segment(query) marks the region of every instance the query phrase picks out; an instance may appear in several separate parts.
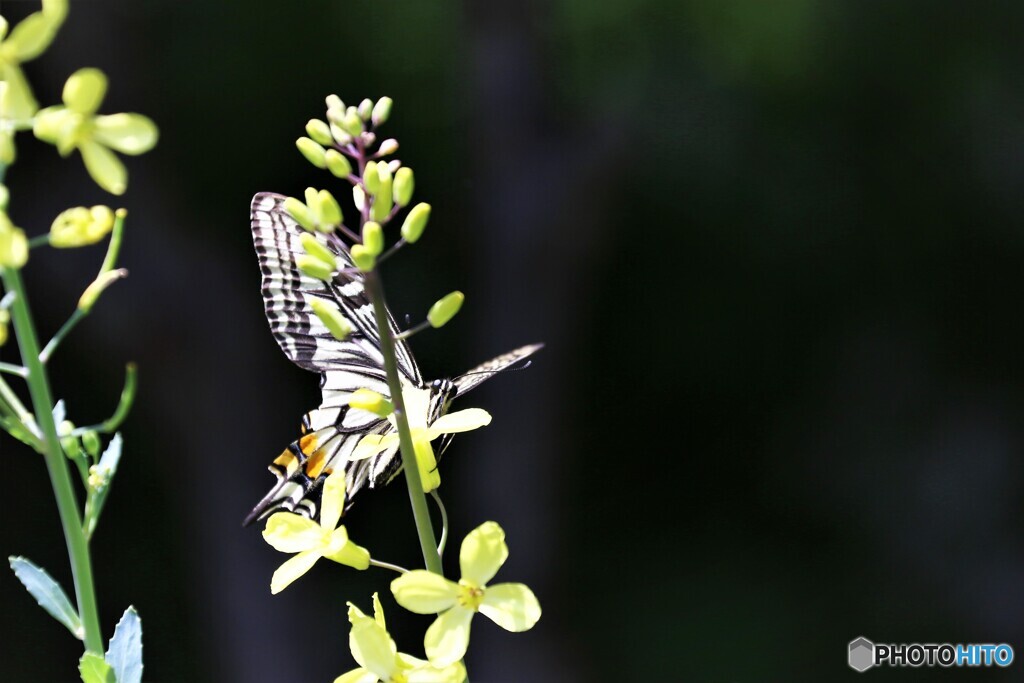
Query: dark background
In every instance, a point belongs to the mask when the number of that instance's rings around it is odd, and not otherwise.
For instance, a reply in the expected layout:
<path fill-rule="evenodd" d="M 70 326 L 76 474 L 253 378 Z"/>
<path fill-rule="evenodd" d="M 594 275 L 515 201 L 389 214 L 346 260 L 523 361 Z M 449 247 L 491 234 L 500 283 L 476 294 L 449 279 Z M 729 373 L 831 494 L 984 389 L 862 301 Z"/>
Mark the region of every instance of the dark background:
<path fill-rule="evenodd" d="M 417 197 L 435 206 L 427 237 L 384 269 L 392 310 L 416 318 L 443 292 L 462 288 L 468 304 L 451 325 L 413 340 L 425 376 L 449 376 L 521 343 L 547 341 L 531 370 L 495 378 L 462 404 L 491 410 L 493 426 L 458 438 L 441 467 L 455 542 L 487 518 L 505 526 L 512 555 L 497 579 L 528 582 L 546 610 L 534 631 L 511 636 L 478 617 L 467 662 L 474 681 L 852 681 L 845 645 L 860 634 L 879 642 L 1008 642 L 1024 655 L 1024 563 L 1021 460 L 1024 416 L 1020 296 L 1024 286 L 1024 96 L 1021 3 L 938 0 L 562 0 L 555 2 L 156 0 L 136 2 L 77 1 L 55 45 L 26 69 L 43 104 L 56 102 L 65 77 L 81 66 L 99 66 L 112 77 L 104 111 L 140 110 L 158 121 L 163 138 L 154 152 L 130 161 L 129 193 L 113 200 L 91 185 L 77 157 L 61 163 L 54 150 L 23 135 L 9 179 L 14 220 L 36 235 L 66 206 L 105 201 L 131 211 L 123 261 L 132 277 L 109 292 L 52 363 L 55 389 L 79 425 L 104 418 L 117 400 L 124 361 L 140 364 L 140 396 L 125 430 L 126 454 L 93 548 L 106 635 L 126 605 L 135 603 L 144 618 L 147 681 L 328 681 L 350 667 L 344 602 L 386 592 L 391 575 L 321 565 L 278 597 L 269 595 L 270 574 L 283 559 L 240 521 L 273 480 L 263 466 L 297 435 L 298 419 L 318 401 L 317 378 L 288 364 L 267 331 L 247 221 L 250 197 L 262 189 L 297 195 L 308 185 L 341 187 L 303 161 L 292 144 L 329 92 L 350 101 L 387 94 L 397 102 L 386 132 L 401 139 L 400 157 L 417 171 Z M 6 481 L 0 550 L 31 557 L 71 584 L 59 526 L 41 459 L 4 435 L 0 439 Z M 70 681 L 80 649 L 7 575 L 0 575 L 3 681 Z M 60 325 L 103 256 L 97 249 L 33 253 L 25 275 L 44 337 Z M 419 554 L 402 487 L 362 497 L 347 522 L 353 537 L 383 558 L 413 566 Z M 1024 663 L 1005 671 L 873 671 L 865 675 L 886 680 L 1012 680 Z M 399 648 L 416 653 L 427 619 L 406 614 L 384 597 Z M 7 0 L 0 11 L 16 19 L 37 5 Z"/>

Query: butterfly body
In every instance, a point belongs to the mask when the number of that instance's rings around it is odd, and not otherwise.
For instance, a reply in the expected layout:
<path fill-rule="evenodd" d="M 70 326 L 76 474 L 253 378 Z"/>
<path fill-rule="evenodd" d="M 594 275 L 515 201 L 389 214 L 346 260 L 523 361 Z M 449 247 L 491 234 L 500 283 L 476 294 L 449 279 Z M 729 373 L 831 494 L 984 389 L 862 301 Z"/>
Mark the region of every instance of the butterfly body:
<path fill-rule="evenodd" d="M 362 275 L 354 268 L 348 248 L 337 235 L 317 233 L 315 237 L 337 257 L 339 269 L 328 282 L 314 278 L 297 269 L 294 257 L 306 253 L 300 241 L 304 231 L 283 208 L 285 196 L 261 192 L 252 199 L 251 222 L 254 243 L 262 275 L 262 292 L 270 330 L 287 357 L 300 367 L 321 374 L 322 403 L 303 417 L 301 437 L 288 446 L 268 467 L 278 480 L 245 520 L 246 524 L 282 509 L 314 516 L 320 489 L 326 476 L 339 466 L 346 470 L 349 505 L 359 490 L 387 485 L 401 470 L 401 458 L 388 451 L 367 459 L 350 459 L 357 445 L 366 435 L 385 435 L 395 431 L 392 422 L 375 414 L 348 406 L 352 393 L 365 387 L 391 399 L 381 351 L 380 336 L 372 305 L 365 291 Z M 526 346 L 493 359 L 456 378 L 425 382 L 406 342 L 395 339 L 395 354 L 404 397 L 408 390 L 429 391 L 425 416 L 428 424 L 442 416 L 455 396 L 464 394 L 489 377 L 535 353 L 542 345 Z M 354 329 L 344 340 L 337 340 L 315 315 L 308 301 L 317 296 L 335 304 Z M 398 334 L 397 325 L 389 316 L 389 333 L 394 339 Z"/>

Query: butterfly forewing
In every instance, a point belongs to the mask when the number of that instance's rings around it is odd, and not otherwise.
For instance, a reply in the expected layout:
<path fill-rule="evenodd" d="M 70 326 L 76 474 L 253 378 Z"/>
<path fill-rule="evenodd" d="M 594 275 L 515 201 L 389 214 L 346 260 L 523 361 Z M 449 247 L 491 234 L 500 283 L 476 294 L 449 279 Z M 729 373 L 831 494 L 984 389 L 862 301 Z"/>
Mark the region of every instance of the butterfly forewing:
<path fill-rule="evenodd" d="M 366 295 L 362 275 L 353 268 L 347 246 L 335 235 L 314 234 L 338 259 L 339 272 L 328 282 L 308 276 L 297 268 L 295 257 L 306 253 L 301 242 L 304 231 L 284 209 L 285 196 L 262 192 L 254 197 L 251 207 L 251 227 L 262 274 L 262 290 L 267 318 L 273 335 L 287 357 L 302 368 L 321 373 L 322 404 L 303 418 L 303 435 L 282 452 L 268 468 L 278 480 L 246 519 L 246 524 L 281 509 L 314 516 L 322 483 L 333 468 L 345 468 L 349 504 L 359 489 L 387 484 L 400 470 L 400 457 L 386 454 L 355 461 L 348 459 L 358 443 L 367 434 L 384 434 L 394 430 L 390 422 L 374 414 L 348 407 L 350 396 L 356 389 L 367 388 L 390 397 L 372 304 Z M 442 414 L 452 390 L 461 395 L 491 376 L 536 352 L 542 345 L 530 345 L 495 358 L 450 382 L 433 397 L 430 420 Z M 316 296 L 335 304 L 355 329 L 344 341 L 337 340 L 316 316 L 308 302 Z M 426 388 L 406 342 L 395 340 L 396 355 L 403 385 Z M 398 328 L 389 314 L 390 334 L 397 336 Z"/>

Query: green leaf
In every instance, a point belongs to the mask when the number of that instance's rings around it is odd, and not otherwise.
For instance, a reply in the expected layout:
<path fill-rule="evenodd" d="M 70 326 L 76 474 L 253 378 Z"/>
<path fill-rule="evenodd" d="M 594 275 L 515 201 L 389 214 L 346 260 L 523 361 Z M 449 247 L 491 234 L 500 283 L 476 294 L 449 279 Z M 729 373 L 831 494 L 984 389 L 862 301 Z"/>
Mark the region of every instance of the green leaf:
<path fill-rule="evenodd" d="M 118 683 L 141 683 L 143 667 L 142 656 L 142 630 L 141 621 L 134 607 L 130 606 L 126 611 L 117 625 L 106 655 L 106 661 L 114 670 Z"/>
<path fill-rule="evenodd" d="M 79 669 L 83 683 L 116 683 L 115 673 L 111 667 L 106 663 L 102 657 L 92 652 L 86 652 L 80 660 Z"/>
<path fill-rule="evenodd" d="M 16 576 L 44 610 L 68 628 L 75 637 L 81 640 L 84 636 L 84 630 L 78 615 L 64 591 L 48 573 L 25 558 L 13 556 L 9 558 L 10 565 Z"/>

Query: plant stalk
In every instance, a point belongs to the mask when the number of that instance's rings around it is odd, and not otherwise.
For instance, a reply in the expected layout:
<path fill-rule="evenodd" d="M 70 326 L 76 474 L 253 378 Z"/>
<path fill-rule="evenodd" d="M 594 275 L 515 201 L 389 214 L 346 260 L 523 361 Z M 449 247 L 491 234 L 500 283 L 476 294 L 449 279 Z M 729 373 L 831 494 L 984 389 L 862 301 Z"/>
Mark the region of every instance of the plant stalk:
<path fill-rule="evenodd" d="M 43 437 L 43 453 L 51 481 L 71 563 L 79 614 L 85 631 L 84 638 L 86 649 L 102 657 L 104 646 L 99 619 L 88 544 L 84 535 L 76 498 L 53 416 L 53 400 L 45 368 L 39 357 L 40 349 L 20 273 L 16 269 L 5 268 L 1 271 L 5 288 L 16 295 L 11 308 L 12 318 L 23 362 L 28 371 L 27 382 L 37 422 Z"/>
<path fill-rule="evenodd" d="M 399 437 L 401 457 L 415 523 L 426 568 L 430 571 L 443 576 L 443 569 L 415 454 L 414 446 L 403 400 L 401 380 L 399 376 L 395 352 L 395 342 L 391 333 L 382 283 L 376 270 L 365 274 L 364 286 L 373 306 L 381 343 L 381 349 Z"/>

